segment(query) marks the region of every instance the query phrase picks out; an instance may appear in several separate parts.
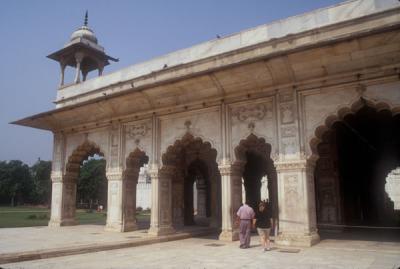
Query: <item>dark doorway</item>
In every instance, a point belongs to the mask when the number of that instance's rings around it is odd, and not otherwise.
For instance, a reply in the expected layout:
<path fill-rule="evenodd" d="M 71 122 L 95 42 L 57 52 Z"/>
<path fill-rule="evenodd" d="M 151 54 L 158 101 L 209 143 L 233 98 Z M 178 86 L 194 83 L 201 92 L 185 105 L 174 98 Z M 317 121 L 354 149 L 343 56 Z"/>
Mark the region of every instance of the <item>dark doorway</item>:
<path fill-rule="evenodd" d="M 244 168 L 243 177 L 243 181 L 245 192 L 246 198 L 250 206 L 254 209 L 258 208 L 258 204 L 261 200 L 261 178 L 267 174 L 267 166 L 266 159 L 259 156 L 255 153 L 251 152 L 246 152 L 246 159 L 247 161 Z"/>
<path fill-rule="evenodd" d="M 277 175 L 273 161 L 270 156 L 271 154 L 271 145 L 265 142 L 264 138 L 259 138 L 253 134 L 250 134 L 246 139 L 242 140 L 235 149 L 235 154 L 243 170 L 241 175 L 246 198 L 250 206 L 254 209 L 258 208 L 258 203 L 262 200 L 267 199 L 268 201 L 269 208 L 274 219 L 278 220 L 278 198 Z"/>
<path fill-rule="evenodd" d="M 187 173 L 187 177 L 185 178 L 184 185 L 185 190 L 184 193 L 184 224 L 186 225 L 203 224 L 207 223 L 207 218 L 211 217 L 211 212 L 210 181 L 208 173 L 208 168 L 206 164 L 201 159 L 197 159 L 189 164 Z M 194 199 L 194 192 L 197 192 L 196 198 L 198 199 Z"/>
<path fill-rule="evenodd" d="M 400 165 L 400 115 L 394 116 L 389 110 L 378 111 L 366 105 L 356 113 L 346 116 L 343 121 L 336 122 L 328 132 L 324 134 L 322 143 L 317 147 L 320 158 L 317 163 L 315 175 L 316 179 L 317 214 L 318 224 L 340 224 L 348 226 L 400 227 L 400 212 L 394 210 L 394 205 L 385 190 L 386 178 L 391 171 Z"/>

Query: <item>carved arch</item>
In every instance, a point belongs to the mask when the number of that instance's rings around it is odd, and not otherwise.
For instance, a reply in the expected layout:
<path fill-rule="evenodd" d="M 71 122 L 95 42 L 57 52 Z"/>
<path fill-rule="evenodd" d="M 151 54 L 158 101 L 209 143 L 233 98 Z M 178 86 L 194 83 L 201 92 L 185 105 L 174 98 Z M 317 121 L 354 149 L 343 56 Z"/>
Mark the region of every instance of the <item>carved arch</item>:
<path fill-rule="evenodd" d="M 235 155 L 237 162 L 241 163 L 245 163 L 246 161 L 246 152 L 250 151 L 257 155 L 258 155 L 264 159 L 269 158 L 270 158 L 271 150 L 272 148 L 270 144 L 266 142 L 264 138 L 260 137 L 258 137 L 254 134 L 250 134 L 246 139 L 242 139 L 239 143 L 239 144 L 234 150 Z"/>
<path fill-rule="evenodd" d="M 162 156 L 162 162 L 163 166 L 166 165 L 176 165 L 180 157 L 184 151 L 189 151 L 195 154 L 189 154 L 189 158 L 190 157 L 194 159 L 196 154 L 198 155 L 204 153 L 210 154 L 210 159 L 216 160 L 217 154 L 217 149 L 213 148 L 211 143 L 207 141 L 203 141 L 203 139 L 198 137 L 194 137 L 191 133 L 187 133 L 180 139 L 175 141 L 175 143 L 167 148 L 166 152 Z M 186 163 L 190 163 L 191 160 L 186 160 Z"/>
<path fill-rule="evenodd" d="M 248 172 L 252 173 L 251 171 L 246 169 L 248 154 L 249 153 L 258 157 L 256 158 L 261 158 L 262 163 L 262 176 L 267 176 L 268 180 L 268 189 L 269 197 L 271 204 L 272 215 L 276 218 L 278 218 L 278 198 L 277 175 L 276 168 L 273 160 L 271 157 L 272 146 L 262 137 L 258 137 L 254 134 L 250 134 L 247 138 L 240 141 L 238 146 L 236 146 L 235 151 L 234 150 L 236 159 L 235 163 L 240 169 L 240 175 L 243 179 L 242 184 L 244 184 L 246 189 L 246 173 Z M 261 186 L 261 177 L 260 179 L 260 188 Z"/>
<path fill-rule="evenodd" d="M 149 159 L 149 158 L 144 151 L 143 151 L 138 148 L 135 149 L 135 150 L 130 153 L 126 159 L 126 168 L 124 172 L 124 177 L 134 176 L 137 177 L 140 169 L 143 165 L 148 163 Z"/>
<path fill-rule="evenodd" d="M 383 111 L 387 111 L 391 112 L 392 116 L 400 114 L 400 106 L 394 107 L 385 102 L 377 102 L 361 97 L 349 107 L 341 107 L 335 112 L 326 117 L 324 121 L 315 129 L 314 135 L 309 141 L 311 152 L 311 156 L 307 159 L 315 163 L 319 157 L 318 150 L 318 146 L 322 141 L 324 136 L 327 132 L 331 130 L 332 126 L 337 122 L 343 121 L 346 116 L 350 115 L 355 114 L 361 109 L 366 106 L 372 108 L 378 112 Z"/>
<path fill-rule="evenodd" d="M 80 165 L 81 167 L 82 162 L 90 156 L 97 154 L 101 156 L 105 156 L 103 152 L 99 146 L 95 143 L 88 140 L 86 140 L 86 141 L 75 149 L 69 157 L 66 166 L 65 175 L 65 179 L 75 181 L 79 175 Z"/>

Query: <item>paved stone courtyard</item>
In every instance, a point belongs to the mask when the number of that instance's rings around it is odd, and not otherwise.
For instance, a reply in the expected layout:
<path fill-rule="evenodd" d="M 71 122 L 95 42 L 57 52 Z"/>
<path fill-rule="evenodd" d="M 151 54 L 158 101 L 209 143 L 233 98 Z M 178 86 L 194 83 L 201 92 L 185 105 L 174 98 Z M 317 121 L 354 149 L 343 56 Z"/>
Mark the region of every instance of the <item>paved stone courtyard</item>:
<path fill-rule="evenodd" d="M 319 244 L 311 248 L 281 248 L 274 247 L 272 251 L 263 253 L 260 248 L 257 235 L 252 237 L 252 248 L 244 250 L 238 248 L 238 242 L 223 242 L 216 240 L 214 236 L 194 238 L 142 246 L 90 253 L 7 264 L 0 265 L 1 268 L 27 269 L 74 268 L 90 269 L 133 268 L 294 268 L 308 268 L 355 268 L 386 268 L 390 269 L 400 267 L 400 242 L 384 242 L 374 241 L 325 239 Z M 115 234 L 115 240 L 120 240 L 121 233 L 103 233 L 105 240 L 94 239 L 96 234 L 87 233 L 87 229 L 92 231 L 97 228 L 93 226 L 83 227 L 81 237 L 70 238 L 74 230 L 69 226 L 65 233 L 58 233 L 59 237 L 49 237 L 46 244 L 36 240 L 32 242 L 33 235 L 28 235 L 24 245 L 22 240 L 23 232 L 19 235 L 14 234 L 16 240 L 0 240 L 2 254 L 9 241 L 9 250 L 19 247 L 25 250 L 40 247 L 56 246 L 56 238 L 63 238 L 70 243 L 74 240 L 78 242 L 80 238 L 85 242 L 91 241 L 98 244 L 102 242 L 110 242 Z M 4 234 L 0 234 L 1 239 L 5 239 Z"/>

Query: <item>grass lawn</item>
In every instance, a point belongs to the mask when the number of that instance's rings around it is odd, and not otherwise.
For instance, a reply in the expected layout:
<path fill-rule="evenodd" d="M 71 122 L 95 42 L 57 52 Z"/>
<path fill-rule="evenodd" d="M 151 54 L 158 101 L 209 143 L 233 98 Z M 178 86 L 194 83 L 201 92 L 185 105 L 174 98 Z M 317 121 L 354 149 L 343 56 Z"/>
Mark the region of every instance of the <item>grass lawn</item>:
<path fill-rule="evenodd" d="M 37 226 L 46 226 L 48 223 L 50 215 L 50 210 L 45 208 L 29 207 L 0 207 L 0 228 L 28 227 Z M 94 224 L 105 225 L 106 221 L 106 212 L 97 212 L 89 213 L 85 210 L 80 209 L 76 211 L 76 218 L 80 224 Z M 138 220 L 145 220 L 150 218 L 149 213 L 140 213 L 136 215 Z"/>

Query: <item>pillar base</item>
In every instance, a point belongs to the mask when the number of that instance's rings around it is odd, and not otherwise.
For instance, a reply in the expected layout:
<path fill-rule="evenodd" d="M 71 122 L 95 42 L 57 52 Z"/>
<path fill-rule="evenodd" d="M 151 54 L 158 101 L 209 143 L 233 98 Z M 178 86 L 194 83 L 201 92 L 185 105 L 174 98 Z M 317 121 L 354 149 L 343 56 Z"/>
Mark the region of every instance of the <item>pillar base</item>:
<path fill-rule="evenodd" d="M 48 227 L 54 227 L 71 226 L 78 225 L 78 221 L 77 221 L 74 219 L 66 219 L 62 220 L 50 220 L 48 224 Z"/>
<path fill-rule="evenodd" d="M 318 233 L 317 232 L 313 232 L 308 234 L 294 233 L 280 233 L 275 240 L 276 245 L 290 246 L 305 247 L 310 247 L 320 242 L 320 238 Z"/>
<path fill-rule="evenodd" d="M 239 232 L 235 230 L 231 231 L 224 231 L 224 230 L 220 233 L 219 238 L 219 240 L 224 241 L 235 241 L 239 240 Z"/>
<path fill-rule="evenodd" d="M 148 234 L 151 235 L 157 236 L 173 234 L 176 232 L 174 228 L 170 226 L 166 226 L 168 227 L 150 227 L 149 231 L 148 229 Z"/>

